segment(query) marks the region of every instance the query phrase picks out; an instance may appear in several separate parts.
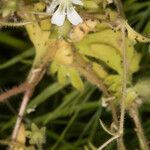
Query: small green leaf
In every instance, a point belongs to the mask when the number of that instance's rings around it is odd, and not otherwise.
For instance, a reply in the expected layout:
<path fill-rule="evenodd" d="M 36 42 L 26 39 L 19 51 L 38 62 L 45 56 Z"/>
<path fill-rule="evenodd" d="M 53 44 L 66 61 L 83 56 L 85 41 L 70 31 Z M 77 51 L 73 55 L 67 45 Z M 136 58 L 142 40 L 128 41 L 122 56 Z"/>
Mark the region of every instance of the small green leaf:
<path fill-rule="evenodd" d="M 59 66 L 58 65 L 54 60 L 51 64 L 50 69 L 50 73 L 55 74 L 58 70 Z"/>
<path fill-rule="evenodd" d="M 66 74 L 67 72 L 65 67 L 61 65 L 58 70 L 57 75 L 58 81 L 60 84 L 65 85 L 65 84 L 67 81 Z"/>
<path fill-rule="evenodd" d="M 30 139 L 29 143 L 30 141 L 30 144 L 40 145 L 45 143 L 46 141 L 46 128 L 44 127 L 43 126 L 40 130 L 36 124 L 32 123 L 31 126 L 31 131 L 26 131 L 26 136 Z"/>
<path fill-rule="evenodd" d="M 130 74 L 137 72 L 139 70 L 140 66 L 140 61 L 142 57 L 142 56 L 139 52 L 138 54 L 135 50 L 134 55 L 130 63 L 129 70 L 130 72 L 128 73 L 132 73 Z"/>
<path fill-rule="evenodd" d="M 69 68 L 69 74 L 72 85 L 77 89 L 81 91 L 83 91 L 84 87 L 83 83 L 78 72 L 76 72 L 78 71 L 72 68 Z"/>

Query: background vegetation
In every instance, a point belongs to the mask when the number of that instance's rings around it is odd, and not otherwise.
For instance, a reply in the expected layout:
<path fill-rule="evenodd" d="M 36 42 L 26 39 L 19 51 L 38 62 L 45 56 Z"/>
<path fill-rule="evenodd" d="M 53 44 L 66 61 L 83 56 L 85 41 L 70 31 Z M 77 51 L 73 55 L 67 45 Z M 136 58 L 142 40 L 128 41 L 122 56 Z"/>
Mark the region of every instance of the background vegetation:
<path fill-rule="evenodd" d="M 25 116 L 24 121 L 29 128 L 33 122 L 40 127 L 46 126 L 46 144 L 44 145 L 44 149 L 77 150 L 83 149 L 84 145 L 87 145 L 90 141 L 93 145 L 98 146 L 104 143 L 108 139 L 108 135 L 102 128 L 99 122 L 99 118 L 102 118 L 106 124 L 111 124 L 111 116 L 110 112 L 101 106 L 101 94 L 97 88 L 85 80 L 85 88 L 83 92 L 78 91 L 68 84 L 63 86 L 58 83 L 56 77 L 47 72 L 47 74 L 37 87 L 33 97 L 28 105 L 28 108 L 35 108 L 35 111 Z M 27 34 L 23 28 L 0 28 L 0 85 L 1 91 L 7 90 L 14 86 L 18 85 L 24 81 L 31 67 L 34 56 L 34 49 L 28 38 Z M 124 11 L 128 20 L 130 25 L 137 31 L 145 35 L 150 33 L 150 0 L 123 0 L 124 7 Z M 10 98 L 6 103 L 0 103 L 0 139 L 6 139 L 10 137 L 17 116 L 17 112 L 21 101 L 21 95 Z M 145 79 L 149 81 L 150 71 L 150 44 L 137 44 L 137 50 L 143 54 L 140 70 L 134 74 L 134 82 Z M 138 140 L 134 131 L 134 125 L 131 119 L 126 115 L 125 122 L 125 143 L 128 150 L 136 149 L 138 145 Z M 148 102 L 150 97 L 148 97 L 140 107 L 140 116 L 142 120 L 142 123 L 147 139 L 150 139 L 150 110 L 149 112 L 150 103 Z M 110 150 L 116 149 L 116 145 L 114 141 L 105 149 Z M 1 144 L 0 149 L 6 149 L 6 147 Z M 149 92 L 150 94 L 150 87 Z"/>

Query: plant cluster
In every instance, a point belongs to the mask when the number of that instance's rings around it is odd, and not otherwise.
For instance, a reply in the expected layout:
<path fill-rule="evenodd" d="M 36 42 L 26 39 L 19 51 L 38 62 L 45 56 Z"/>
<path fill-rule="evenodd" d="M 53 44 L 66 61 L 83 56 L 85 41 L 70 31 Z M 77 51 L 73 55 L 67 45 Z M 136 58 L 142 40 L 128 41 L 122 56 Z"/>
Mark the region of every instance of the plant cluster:
<path fill-rule="evenodd" d="M 16 120 L 11 139 L 0 140 L 1 144 L 8 145 L 12 150 L 33 149 L 45 149 L 44 144 L 48 145 L 49 149 L 72 150 L 70 149 L 101 150 L 110 145 L 116 141 L 118 150 L 130 149 L 124 145 L 124 141 L 126 114 L 128 113 L 133 120 L 139 142 L 140 149 L 145 150 L 149 149 L 148 144 L 141 123 L 138 110 L 142 102 L 148 98 L 150 94 L 148 87 L 150 82 L 148 79 L 135 82 L 135 74 L 141 70 L 140 63 L 145 52 L 139 51 L 140 46 L 140 43 L 150 43 L 150 38 L 142 35 L 133 29 L 126 18 L 121 0 L 51 0 L 26 0 L 2 0 L 0 3 L 0 26 L 4 32 L 6 28 L 11 28 L 13 33 L 14 28 L 18 27 L 17 30 L 21 29 L 25 32 L 32 43 L 33 47 L 26 50 L 20 55 L 1 65 L 0 69 L 12 66 L 20 61 L 26 64 L 30 64 L 31 68 L 24 82 L 18 86 L 0 94 L 0 101 L 8 103 L 7 99 L 19 93 L 23 93 L 23 97 L 19 109 L 17 120 L 13 116 L 8 126 L 13 124 Z M 45 102 L 47 98 L 55 94 L 59 95 L 56 99 L 57 104 L 53 103 L 53 111 L 49 109 L 50 112 L 43 114 L 38 113 L 37 117 L 35 117 L 29 127 L 25 116 L 39 111 L 39 107 Z M 57 82 L 50 85 L 36 97 L 31 100 L 34 93 L 36 93 L 37 87 L 45 79 L 45 73 L 53 77 L 56 75 Z M 100 139 L 94 144 L 95 135 L 99 125 L 108 134 L 106 142 L 103 141 L 103 144 L 98 144 Z M 104 119 L 99 119 L 103 107 L 109 112 L 111 112 L 112 118 L 110 122 L 110 127 L 106 127 Z M 58 131 L 57 135 L 54 130 L 60 130 L 61 126 L 49 130 L 44 127 L 39 128 L 37 124 L 47 125 L 52 122 L 55 124 L 66 125 L 60 136 Z M 150 2 L 143 2 L 143 5 L 135 6 L 136 10 L 129 11 L 130 7 L 125 9 L 130 13 L 136 14 L 139 8 L 150 6 Z M 130 18 L 134 24 L 141 19 L 139 14 L 134 18 Z M 134 5 L 134 0 L 127 0 L 124 6 Z M 98 100 L 88 101 L 95 92 Z M 24 43 L 18 40 L 14 40 L 18 46 L 23 47 Z M 145 28 L 145 33 L 150 31 L 150 20 Z M 84 118 L 91 111 L 96 110 L 94 115 Z M 87 123 L 77 122 L 77 118 L 85 119 Z M 47 144 L 46 136 L 51 136 L 52 140 Z M 66 135 L 68 130 L 72 128 L 73 134 Z M 35 55 L 29 62 L 24 60 Z M 61 98 L 61 94 L 63 94 L 63 102 L 57 101 Z M 67 89 L 68 85 L 72 85 L 74 89 Z M 92 128 L 91 134 L 85 135 Z M 55 122 L 59 118 L 65 118 L 61 120 Z M 64 89 L 64 94 L 59 91 Z M 81 132 L 77 137 L 76 132 Z M 84 130 L 80 131 L 80 126 Z M 56 139 L 56 143 L 51 142 Z M 51 101 L 46 103 L 50 105 Z M 70 116 L 71 119 L 65 119 Z M 3 126 L 2 131 L 6 129 Z M 79 115 L 82 110 L 83 114 Z"/>

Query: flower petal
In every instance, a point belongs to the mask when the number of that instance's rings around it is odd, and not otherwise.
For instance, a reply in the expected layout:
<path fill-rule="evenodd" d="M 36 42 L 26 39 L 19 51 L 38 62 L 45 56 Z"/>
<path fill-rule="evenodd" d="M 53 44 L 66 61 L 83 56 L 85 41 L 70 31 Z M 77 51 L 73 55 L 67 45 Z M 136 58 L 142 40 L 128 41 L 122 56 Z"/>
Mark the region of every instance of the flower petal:
<path fill-rule="evenodd" d="M 77 5 L 81 5 L 82 7 L 83 3 L 81 0 L 72 0 L 72 3 Z"/>
<path fill-rule="evenodd" d="M 65 12 L 65 6 L 64 8 L 61 4 L 59 7 L 53 15 L 51 21 L 52 24 L 55 24 L 59 26 L 62 26 L 65 20 L 66 13 Z"/>
<path fill-rule="evenodd" d="M 59 5 L 60 1 L 61 0 L 53 0 L 51 4 L 49 5 L 51 6 L 47 6 L 46 12 L 50 14 L 54 13 L 55 10 L 58 5 Z"/>
<path fill-rule="evenodd" d="M 67 17 L 70 22 L 74 25 L 78 25 L 78 24 L 83 22 L 82 18 L 80 17 L 78 13 L 77 13 L 73 7 L 72 5 L 71 7 L 67 7 Z"/>

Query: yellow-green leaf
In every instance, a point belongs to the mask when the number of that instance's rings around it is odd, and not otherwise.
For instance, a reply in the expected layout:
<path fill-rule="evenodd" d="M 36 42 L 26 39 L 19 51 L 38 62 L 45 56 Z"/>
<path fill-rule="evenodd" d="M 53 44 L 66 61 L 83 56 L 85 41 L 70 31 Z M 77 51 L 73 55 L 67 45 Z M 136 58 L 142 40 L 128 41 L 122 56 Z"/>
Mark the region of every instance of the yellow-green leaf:
<path fill-rule="evenodd" d="M 136 72 L 137 71 L 138 71 L 140 66 L 138 65 L 140 65 L 140 61 L 142 56 L 139 52 L 138 54 L 135 50 L 134 55 L 135 56 L 133 56 L 131 61 L 129 65 L 129 69 L 131 69 L 129 71 L 131 74 Z"/>
<path fill-rule="evenodd" d="M 98 76 L 103 79 L 108 75 L 107 73 L 102 66 L 96 63 L 93 63 L 92 66 L 93 69 Z"/>
<path fill-rule="evenodd" d="M 81 91 L 84 89 L 84 86 L 79 74 L 80 73 L 76 72 L 78 71 L 72 68 L 69 68 L 69 75 L 72 85 L 77 89 Z"/>
<path fill-rule="evenodd" d="M 67 72 L 65 67 L 61 66 L 60 66 L 58 70 L 57 76 L 59 83 L 63 85 L 67 82 L 66 78 L 66 74 Z"/>
<path fill-rule="evenodd" d="M 54 74 L 58 71 L 59 67 L 57 63 L 54 61 L 51 63 L 50 69 L 50 73 Z"/>

